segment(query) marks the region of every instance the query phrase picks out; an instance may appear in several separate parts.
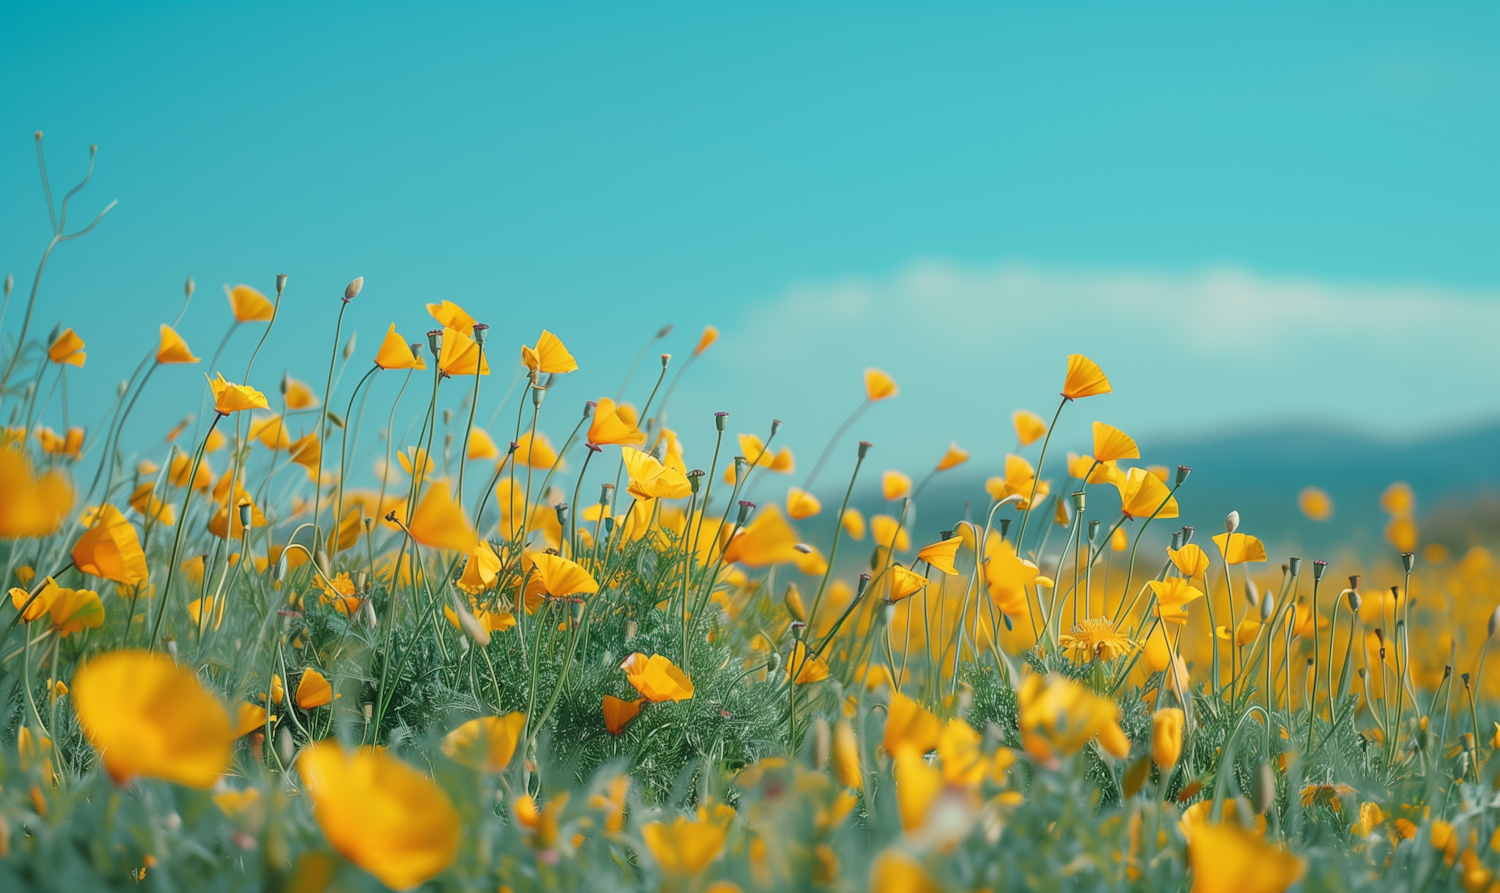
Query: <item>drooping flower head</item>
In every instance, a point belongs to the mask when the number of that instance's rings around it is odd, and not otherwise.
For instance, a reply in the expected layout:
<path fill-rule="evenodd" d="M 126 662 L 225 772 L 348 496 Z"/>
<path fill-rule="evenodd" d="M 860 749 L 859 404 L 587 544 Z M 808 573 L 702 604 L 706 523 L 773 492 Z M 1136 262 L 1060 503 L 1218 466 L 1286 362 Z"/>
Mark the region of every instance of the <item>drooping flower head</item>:
<path fill-rule="evenodd" d="M 72 328 L 68 328 L 58 336 L 48 348 L 48 358 L 51 363 L 60 365 L 64 364 L 81 367 L 85 364 L 87 353 L 83 350 L 85 343 Z"/>

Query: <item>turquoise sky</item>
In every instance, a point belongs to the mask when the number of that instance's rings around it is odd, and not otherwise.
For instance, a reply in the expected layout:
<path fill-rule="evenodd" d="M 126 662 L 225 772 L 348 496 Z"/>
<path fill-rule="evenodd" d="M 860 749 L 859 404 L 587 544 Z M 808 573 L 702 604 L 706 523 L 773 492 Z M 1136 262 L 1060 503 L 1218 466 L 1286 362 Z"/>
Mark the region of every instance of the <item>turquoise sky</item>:
<path fill-rule="evenodd" d="M 31 133 L 43 129 L 55 190 L 71 188 L 99 143 L 95 181 L 75 199 L 70 219 L 88 219 L 112 198 L 121 203 L 89 237 L 60 247 L 43 283 L 38 325 L 72 324 L 88 342 L 89 365 L 70 380 L 74 418 L 99 415 L 115 384 L 178 309 L 186 274 L 200 289 L 181 330 L 200 355 L 211 354 L 229 320 L 220 285 L 244 281 L 270 292 L 273 273 L 290 274 L 286 310 L 253 382 L 271 391 L 282 369 L 321 382 L 343 284 L 361 274 L 368 285 L 349 313 L 364 366 L 389 322 L 414 339 L 430 324 L 420 303 L 451 298 L 494 327 L 495 395 L 504 394 L 517 346 L 547 327 L 561 335 L 584 367 L 548 397 L 555 438 L 564 437 L 582 400 L 615 393 L 623 368 L 657 326 L 679 326 L 663 348 L 683 357 L 706 322 L 725 332 L 680 388 L 670 417 L 692 451 L 711 445 L 710 411 L 732 411 L 732 430 L 763 430 L 776 415 L 805 469 L 860 395 L 859 370 L 878 364 L 902 382 L 902 397 L 871 412 L 856 433 L 876 442 L 883 462 L 919 474 L 956 438 L 990 471 L 1013 446 L 1009 411 L 1021 405 L 1051 415 L 1068 352 L 1094 355 L 1118 390 L 1069 412 L 1077 430 L 1099 417 L 1150 440 L 1302 420 L 1403 438 L 1500 417 L 1500 164 L 1500 5 L 1423 3 L 1085 4 L 111 4 L 11 1 L 0 6 L 0 264 L 15 271 L 22 301 L 48 234 Z M 159 374 L 131 426 L 143 443 L 196 407 L 202 366 Z M 240 332 L 221 366 L 233 376 L 259 333 Z M 18 331 L 14 300 L 3 334 Z"/>

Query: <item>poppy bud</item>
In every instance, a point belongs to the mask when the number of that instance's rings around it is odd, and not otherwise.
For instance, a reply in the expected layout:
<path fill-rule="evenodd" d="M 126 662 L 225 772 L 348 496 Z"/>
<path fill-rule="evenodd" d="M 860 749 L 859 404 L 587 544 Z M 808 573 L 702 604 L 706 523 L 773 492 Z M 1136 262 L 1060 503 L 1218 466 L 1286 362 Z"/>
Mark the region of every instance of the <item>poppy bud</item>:
<path fill-rule="evenodd" d="M 345 291 L 343 300 L 346 304 L 353 300 L 362 290 L 364 280 L 362 276 L 350 282 Z"/>
<path fill-rule="evenodd" d="M 190 274 L 186 279 L 184 286 L 185 298 L 191 298 L 195 290 L 195 283 L 192 276 Z"/>
<path fill-rule="evenodd" d="M 1008 537 L 1008 530 L 1013 519 L 1007 517 L 1000 519 L 1000 533 L 1002 540 Z"/>
<path fill-rule="evenodd" d="M 1231 534 L 1236 531 L 1240 523 L 1240 517 L 1238 511 L 1232 511 L 1225 517 L 1224 526 L 1226 532 Z"/>
<path fill-rule="evenodd" d="M 482 323 L 475 323 L 473 327 L 473 340 L 482 346 L 487 340 L 489 325 Z"/>
<path fill-rule="evenodd" d="M 1401 556 L 1402 564 L 1405 572 L 1409 573 L 1413 570 L 1414 564 L 1414 554 L 1410 552 L 1404 552 Z"/>
<path fill-rule="evenodd" d="M 14 286 L 14 278 L 12 273 L 8 272 L 5 278 L 3 289 L 5 298 L 9 298 Z"/>
<path fill-rule="evenodd" d="M 603 519 L 603 530 L 606 538 L 611 537 L 614 526 L 614 521 L 613 517 Z"/>
<path fill-rule="evenodd" d="M 688 482 L 690 486 L 690 490 L 694 494 L 698 493 L 701 487 L 701 482 L 706 473 L 700 469 L 695 469 L 687 473 Z"/>
<path fill-rule="evenodd" d="M 443 333 L 443 329 L 434 329 L 427 332 L 428 343 L 432 354 L 436 357 L 440 355 Z"/>
<path fill-rule="evenodd" d="M 1194 536 L 1195 528 L 1189 525 L 1186 525 L 1181 528 L 1183 535 L 1183 545 L 1185 546 L 1191 544 Z"/>
<path fill-rule="evenodd" d="M 1469 683 L 1470 677 L 1469 673 L 1465 672 L 1460 674 L 1462 680 L 1466 691 L 1469 689 Z"/>
<path fill-rule="evenodd" d="M 1088 525 L 1088 538 L 1091 543 L 1095 541 L 1100 525 L 1100 520 L 1091 520 Z"/>
<path fill-rule="evenodd" d="M 316 556 L 316 562 L 319 569 L 325 577 L 332 577 L 331 563 L 327 551 L 319 550 Z"/>
<path fill-rule="evenodd" d="M 60 322 L 51 329 L 47 337 L 46 343 L 49 345 L 57 341 L 57 340 L 61 334 L 62 328 Z"/>
<path fill-rule="evenodd" d="M 1488 622 L 1487 637 L 1493 638 L 1498 628 L 1500 628 L 1500 606 L 1498 606 L 1491 614 Z"/>
<path fill-rule="evenodd" d="M 773 652 L 769 655 L 766 666 L 768 674 L 773 675 L 779 670 L 781 663 L 781 656 L 779 652 Z"/>
<path fill-rule="evenodd" d="M 715 424 L 717 431 L 722 432 L 726 430 L 727 424 L 727 419 L 729 415 L 727 412 L 715 412 Z"/>
<path fill-rule="evenodd" d="M 612 494 L 614 490 L 614 485 L 606 483 L 601 486 L 601 491 L 599 501 L 602 506 L 609 507 L 612 503 Z"/>
<path fill-rule="evenodd" d="M 1374 631 L 1379 644 L 1383 649 L 1385 641 L 1385 636 L 1383 628 L 1377 627 Z"/>
<path fill-rule="evenodd" d="M 275 279 L 275 285 L 276 293 L 278 298 L 282 295 L 287 281 L 287 274 L 276 274 Z"/>
<path fill-rule="evenodd" d="M 117 396 L 122 399 L 128 391 L 128 382 L 124 379 L 122 379 L 117 387 Z"/>
<path fill-rule="evenodd" d="M 276 736 L 276 746 L 277 754 L 283 765 L 289 765 L 295 755 L 295 744 L 290 730 L 285 724 L 278 729 Z"/>
<path fill-rule="evenodd" d="M 867 454 L 872 445 L 869 441 L 860 441 L 858 445 L 858 458 L 862 460 Z"/>
<path fill-rule="evenodd" d="M 674 329 L 674 324 L 667 324 L 658 330 L 655 336 L 655 340 L 659 340 L 668 336 Z"/>
<path fill-rule="evenodd" d="M 1315 560 L 1313 573 L 1315 581 L 1320 581 L 1326 572 L 1328 562 L 1321 560 Z"/>
<path fill-rule="evenodd" d="M 862 596 L 867 589 L 871 580 L 870 574 L 862 572 L 859 576 L 859 580 L 857 588 L 856 599 Z"/>
<path fill-rule="evenodd" d="M 241 503 L 238 507 L 238 511 L 240 523 L 243 528 L 248 531 L 252 525 L 252 514 L 253 506 L 247 501 Z"/>
<path fill-rule="evenodd" d="M 736 524 L 742 527 L 750 514 L 756 508 L 755 503 L 747 500 L 740 500 L 738 503 L 739 509 Z"/>
<path fill-rule="evenodd" d="M 821 771 L 828 766 L 831 747 L 831 731 L 826 719 L 819 717 L 814 720 L 812 728 L 813 740 L 813 763 L 816 770 Z"/>
<path fill-rule="evenodd" d="M 560 526 L 565 529 L 568 527 L 569 507 L 567 503 L 560 503 L 555 508 L 556 515 Z"/>
<path fill-rule="evenodd" d="M 1010 615 L 1002 613 L 1001 615 L 1007 632 L 1012 632 L 1014 628 L 1012 619 L 1011 619 Z"/>
<path fill-rule="evenodd" d="M 771 425 L 770 432 L 772 437 L 775 437 L 779 432 L 779 430 L 783 423 L 781 419 L 773 419 Z"/>
<path fill-rule="evenodd" d="M 1274 805 L 1276 793 L 1276 785 L 1273 770 L 1268 762 L 1260 760 L 1252 784 L 1253 808 L 1257 814 L 1263 814 L 1269 811 Z"/>
<path fill-rule="evenodd" d="M 1347 600 L 1351 611 L 1356 614 L 1360 611 L 1362 603 L 1362 598 L 1356 590 L 1350 589 L 1347 594 Z"/>
<path fill-rule="evenodd" d="M 749 461 L 743 456 L 734 456 L 734 469 L 736 482 L 743 482 L 745 471 Z"/>
<path fill-rule="evenodd" d="M 1260 614 L 1262 622 L 1268 622 L 1275 612 L 1275 597 L 1273 593 L 1267 592 L 1262 599 L 1260 607 Z"/>
<path fill-rule="evenodd" d="M 1258 608 L 1260 600 L 1260 594 L 1258 588 L 1252 579 L 1247 576 L 1245 580 L 1244 591 L 1245 598 L 1248 604 L 1253 608 Z"/>
<path fill-rule="evenodd" d="M 352 332 L 342 352 L 342 359 L 346 362 L 352 357 L 355 351 L 357 332 Z"/>
<path fill-rule="evenodd" d="M 671 354 L 667 353 L 662 353 L 660 356 L 662 368 L 666 369 L 669 363 L 671 358 Z"/>
<path fill-rule="evenodd" d="M 1085 491 L 1080 490 L 1071 494 L 1071 498 L 1075 512 L 1081 513 L 1085 510 L 1086 496 Z"/>
<path fill-rule="evenodd" d="M 1171 539 L 1171 549 L 1174 551 L 1178 550 L 1182 548 L 1182 536 L 1181 531 L 1173 531 Z"/>
<path fill-rule="evenodd" d="M 286 549 L 283 549 L 281 556 L 273 568 L 272 576 L 273 582 L 279 583 L 285 578 L 288 568 L 288 553 Z M 394 511 L 390 514 L 394 515 Z"/>
<path fill-rule="evenodd" d="M 1299 557 L 1290 557 L 1288 561 L 1290 572 L 1293 577 L 1299 576 L 1302 559 Z"/>
<path fill-rule="evenodd" d="M 291 380 L 289 375 L 289 371 L 285 370 L 279 384 L 279 390 L 282 395 L 285 396 L 289 389 Z"/>
<path fill-rule="evenodd" d="M 1155 711 L 1152 717 L 1152 736 L 1151 749 L 1152 759 L 1159 769 L 1168 770 L 1175 766 L 1181 754 L 1184 716 L 1183 711 L 1177 708 L 1166 708 Z"/>
<path fill-rule="evenodd" d="M 175 639 L 169 638 L 166 641 L 166 648 L 175 662 L 178 658 L 178 647 Z M 1467 674 L 1464 674 L 1465 683 L 1467 687 Z"/>
<path fill-rule="evenodd" d="M 597 405 L 594 401 L 585 401 L 582 418 L 586 420 L 592 416 L 593 412 Z"/>
<path fill-rule="evenodd" d="M 1181 486 L 1188 478 L 1191 473 L 1191 467 L 1184 465 L 1178 465 L 1176 471 L 1176 486 Z"/>
<path fill-rule="evenodd" d="M 415 357 L 419 358 L 421 354 L 422 345 L 417 342 L 413 342 L 408 345 Z"/>
<path fill-rule="evenodd" d="M 460 628 L 466 637 L 481 646 L 487 646 L 490 642 L 490 634 L 485 628 L 461 602 L 454 594 L 452 600 L 454 610 L 459 622 Z"/>

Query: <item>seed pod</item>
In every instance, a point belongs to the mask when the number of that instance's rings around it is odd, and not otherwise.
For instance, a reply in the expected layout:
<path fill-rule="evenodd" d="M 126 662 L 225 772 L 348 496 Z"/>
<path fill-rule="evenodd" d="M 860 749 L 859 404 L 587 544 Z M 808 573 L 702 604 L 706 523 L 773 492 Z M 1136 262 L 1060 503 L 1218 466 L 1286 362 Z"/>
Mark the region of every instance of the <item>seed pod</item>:
<path fill-rule="evenodd" d="M 1300 557 L 1290 557 L 1288 561 L 1291 575 L 1294 577 L 1299 576 L 1302 560 Z"/>
<path fill-rule="evenodd" d="M 1189 525 L 1185 525 L 1181 528 L 1183 536 L 1183 545 L 1185 546 L 1192 543 L 1195 531 L 1195 527 Z"/>
<path fill-rule="evenodd" d="M 715 424 L 717 431 L 722 432 L 726 430 L 729 413 L 725 412 L 715 412 Z"/>
<path fill-rule="evenodd" d="M 1252 806 L 1257 814 L 1263 814 L 1269 811 L 1274 805 L 1276 793 L 1276 785 L 1274 773 L 1268 761 L 1260 760 L 1252 784 Z"/>
<path fill-rule="evenodd" d="M 287 274 L 276 274 L 275 279 L 275 288 L 278 298 L 283 294 L 287 279 Z"/>

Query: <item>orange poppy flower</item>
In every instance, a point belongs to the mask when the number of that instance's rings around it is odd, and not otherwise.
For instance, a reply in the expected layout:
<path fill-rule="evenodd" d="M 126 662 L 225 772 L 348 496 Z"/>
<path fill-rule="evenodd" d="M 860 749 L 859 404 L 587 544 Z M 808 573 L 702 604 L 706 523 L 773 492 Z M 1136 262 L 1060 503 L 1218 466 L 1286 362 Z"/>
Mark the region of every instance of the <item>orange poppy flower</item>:
<path fill-rule="evenodd" d="M 172 364 L 197 363 L 201 361 L 199 357 L 194 356 L 186 343 L 172 327 L 162 324 L 160 328 L 160 344 L 156 357 L 156 361 L 161 364 Z"/>
<path fill-rule="evenodd" d="M 939 741 L 941 726 L 938 718 L 920 704 L 898 691 L 893 691 L 888 708 L 882 748 L 895 758 L 908 753 L 919 757 L 936 748 Z"/>
<path fill-rule="evenodd" d="M 319 400 L 309 385 L 286 374 L 283 380 L 283 399 L 287 410 L 297 410 L 313 408 L 319 405 Z"/>
<path fill-rule="evenodd" d="M 168 471 L 168 480 L 173 486 L 180 487 L 188 486 L 189 476 L 192 471 L 192 457 L 184 453 L 178 452 L 173 458 Z M 207 490 L 212 483 L 213 473 L 209 464 L 205 458 L 198 463 L 196 473 L 191 482 L 193 489 L 201 491 Z"/>
<path fill-rule="evenodd" d="M 453 329 L 463 333 L 467 336 L 471 336 L 476 321 L 459 306 L 450 301 L 444 300 L 439 303 L 426 305 L 426 309 L 443 327 Z"/>
<path fill-rule="evenodd" d="M 1158 477 L 1141 468 L 1130 468 L 1127 474 L 1112 481 L 1121 495 L 1122 513 L 1131 518 L 1150 517 L 1154 511 L 1157 518 L 1168 519 L 1179 517 L 1179 508 L 1175 497 L 1170 496 L 1170 490 Z"/>
<path fill-rule="evenodd" d="M 535 573 L 547 595 L 560 598 L 597 593 L 598 584 L 589 572 L 575 562 L 549 552 L 540 552 L 530 556 L 535 565 Z"/>
<path fill-rule="evenodd" d="M 375 359 L 375 365 L 387 370 L 426 370 L 425 361 L 414 353 L 410 346 L 396 331 L 393 323 L 391 323 Z"/>
<path fill-rule="evenodd" d="M 894 542 L 896 551 L 903 552 L 910 548 L 910 539 L 908 530 L 896 518 L 883 514 L 873 516 L 870 520 L 874 540 L 877 545 L 890 548 Z"/>
<path fill-rule="evenodd" d="M 924 547 L 917 554 L 918 560 L 926 561 L 933 567 L 949 575 L 955 575 L 957 571 L 954 563 L 958 549 L 964 538 L 956 535 Z"/>
<path fill-rule="evenodd" d="M 797 562 L 802 555 L 795 547 L 800 541 L 796 532 L 784 519 L 776 505 L 768 504 L 729 542 L 724 555 L 725 563 L 741 563 L 751 567 L 760 567 L 776 564 Z"/>
<path fill-rule="evenodd" d="M 797 641 L 786 663 L 787 679 L 795 684 L 804 685 L 827 679 L 830 671 L 826 662 L 821 658 L 810 653 L 803 641 Z"/>
<path fill-rule="evenodd" d="M 1210 560 L 1208 554 L 1197 545 L 1191 543 L 1178 550 L 1167 549 L 1167 554 L 1184 578 L 1192 579 L 1203 576 L 1210 567 Z"/>
<path fill-rule="evenodd" d="M 558 460 L 558 455 L 550 440 L 545 434 L 538 432 L 534 435 L 529 431 L 520 435 L 513 460 L 518 466 L 536 468 L 551 468 Z"/>
<path fill-rule="evenodd" d="M 669 659 L 659 654 L 648 657 L 644 654 L 637 652 L 627 657 L 619 666 L 627 673 L 627 681 L 651 702 L 680 701 L 693 698 L 694 687 L 688 676 Z"/>
<path fill-rule="evenodd" d="M 888 587 L 887 600 L 893 603 L 907 598 L 923 590 L 927 586 L 927 581 L 923 576 L 900 565 L 896 564 L 891 566 L 888 572 Z"/>
<path fill-rule="evenodd" d="M 950 445 L 945 453 L 936 466 L 936 471 L 945 471 L 962 464 L 968 460 L 970 455 L 968 451 L 962 449 L 954 442 L 950 442 Z"/>
<path fill-rule="evenodd" d="M 306 668 L 302 675 L 295 694 L 295 702 L 299 708 L 306 710 L 329 704 L 333 699 L 331 685 L 321 673 L 312 668 Z"/>
<path fill-rule="evenodd" d="M 815 516 L 821 512 L 821 502 L 813 495 L 797 487 L 790 487 L 787 494 L 786 503 L 788 515 L 795 520 L 799 520 Z"/>
<path fill-rule="evenodd" d="M 614 444 L 636 446 L 643 445 L 646 441 L 646 435 L 636 427 L 633 413 L 624 414 L 625 405 L 617 406 L 610 398 L 600 398 L 596 403 L 587 437 L 588 442 L 597 446 Z"/>
<path fill-rule="evenodd" d="M 1007 615 L 1018 616 L 1030 612 L 1028 589 L 1037 581 L 1039 570 L 1031 561 L 1019 558 L 1009 540 L 997 539 L 994 543 L 986 546 L 984 572 L 987 592 L 998 608 Z"/>
<path fill-rule="evenodd" d="M 881 480 L 883 497 L 887 502 L 899 499 L 910 494 L 912 485 L 912 481 L 909 475 L 893 470 L 883 472 Z"/>
<path fill-rule="evenodd" d="M 75 332 L 72 328 L 68 328 L 51 344 L 48 350 L 48 360 L 54 364 L 66 364 L 81 368 L 86 360 L 85 343 Z"/>
<path fill-rule="evenodd" d="M 137 487 L 133 492 L 129 500 L 129 505 L 144 517 L 152 519 L 171 527 L 176 519 L 173 506 L 162 501 L 154 495 L 154 483 L 149 481 Z"/>
<path fill-rule="evenodd" d="M 1112 388 L 1107 378 L 1098 365 L 1083 355 L 1074 354 L 1068 357 L 1068 367 L 1062 394 L 1068 401 L 1111 392 Z"/>
<path fill-rule="evenodd" d="M 1013 412 L 1012 417 L 1014 429 L 1020 445 L 1024 447 L 1042 438 L 1047 432 L 1046 422 L 1037 414 L 1028 410 L 1018 409 Z"/>
<path fill-rule="evenodd" d="M 1297 500 L 1300 509 L 1308 519 L 1316 521 L 1327 521 L 1332 517 L 1334 508 L 1332 500 L 1326 491 L 1316 487 L 1307 487 L 1299 492 Z"/>
<path fill-rule="evenodd" d="M 441 746 L 443 753 L 452 759 L 480 772 L 497 773 L 507 768 L 511 762 L 526 724 L 526 714 L 513 711 L 505 716 L 490 716 L 469 720 L 451 731 L 445 737 Z"/>
<path fill-rule="evenodd" d="M 288 445 L 289 457 L 291 462 L 304 467 L 309 479 L 316 481 L 321 457 L 321 445 L 315 432 L 310 432 Z"/>
<path fill-rule="evenodd" d="M 226 283 L 225 289 L 232 313 L 238 323 L 273 320 L 275 306 L 259 291 L 247 285 L 240 284 L 231 289 Z"/>
<path fill-rule="evenodd" d="M 866 522 L 861 512 L 857 509 L 851 507 L 844 510 L 840 519 L 841 526 L 846 534 L 855 541 L 862 541 L 866 533 Z"/>
<path fill-rule="evenodd" d="M 1093 458 L 1101 463 L 1115 461 L 1128 458 L 1139 458 L 1140 454 L 1136 442 L 1122 431 L 1110 425 L 1096 421 L 1093 425 Z"/>
<path fill-rule="evenodd" d="M 864 372 L 864 381 L 867 399 L 873 402 L 895 397 L 899 394 L 899 389 L 893 378 L 883 371 L 875 368 L 867 368 Z"/>
<path fill-rule="evenodd" d="M 575 371 L 579 368 L 575 360 L 557 336 L 544 329 L 535 348 L 523 344 L 521 351 L 523 362 L 529 369 L 542 374 L 561 374 Z"/>
<path fill-rule="evenodd" d="M 622 447 L 622 453 L 629 480 L 627 492 L 639 499 L 646 500 L 657 498 L 680 499 L 690 495 L 691 488 L 683 470 L 672 467 L 673 462 L 680 467 L 682 461 L 673 455 L 665 465 L 650 454 L 630 447 Z"/>
<path fill-rule="evenodd" d="M 83 428 L 75 426 L 68 429 L 66 436 L 59 436 L 51 428 L 44 426 L 39 426 L 35 435 L 44 452 L 51 455 L 57 455 L 76 459 L 80 455 L 85 433 Z"/>
<path fill-rule="evenodd" d="M 221 374 L 209 382 L 214 396 L 215 409 L 220 415 L 227 416 L 232 413 L 256 408 L 263 409 L 269 408 L 265 395 L 252 387 L 227 382 Z"/>
<path fill-rule="evenodd" d="M 700 338 L 692 353 L 693 357 L 700 355 L 705 351 L 714 343 L 718 340 L 720 333 L 718 329 L 711 325 L 706 325 Z"/>
<path fill-rule="evenodd" d="M 489 434 L 483 429 L 476 426 L 470 429 L 469 442 L 467 456 L 468 460 L 489 460 L 499 458 L 501 454 L 497 446 Z"/>
<path fill-rule="evenodd" d="M 604 695 L 602 709 L 606 727 L 612 735 L 620 735 L 631 721 L 636 718 L 647 699 L 643 697 L 632 700 L 625 700 L 608 695 Z"/>
<path fill-rule="evenodd" d="M 82 572 L 129 586 L 145 581 L 148 573 L 145 557 L 133 526 L 114 505 L 107 503 L 101 506 L 93 526 L 80 537 L 72 551 L 73 561 Z"/>
<path fill-rule="evenodd" d="M 1211 538 L 1227 562 L 1230 565 L 1266 561 L 1267 555 L 1264 545 L 1257 537 L 1242 533 L 1224 533 Z"/>

